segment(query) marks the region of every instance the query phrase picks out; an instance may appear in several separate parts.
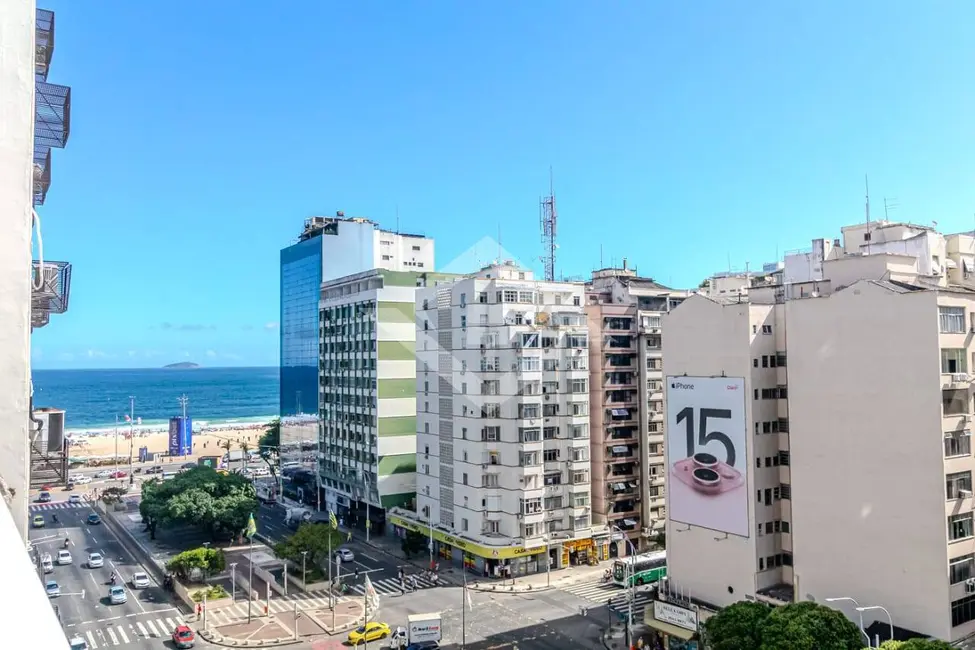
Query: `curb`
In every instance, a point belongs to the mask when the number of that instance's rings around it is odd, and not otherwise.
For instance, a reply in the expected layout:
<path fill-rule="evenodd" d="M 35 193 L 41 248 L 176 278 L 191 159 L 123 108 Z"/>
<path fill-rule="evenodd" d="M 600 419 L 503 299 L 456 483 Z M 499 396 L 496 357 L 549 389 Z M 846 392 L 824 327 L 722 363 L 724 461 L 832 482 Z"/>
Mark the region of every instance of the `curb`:
<path fill-rule="evenodd" d="M 497 585 L 493 584 L 489 585 L 468 584 L 468 589 L 474 591 L 489 593 L 534 593 L 555 590 L 557 587 L 553 585 L 552 586 L 546 585 L 536 587 L 529 585 L 524 588 L 518 587 L 515 585 Z"/>
<path fill-rule="evenodd" d="M 202 639 L 208 642 L 225 647 L 279 647 L 297 644 L 319 636 L 332 637 L 342 634 L 359 626 L 364 622 L 366 616 L 360 616 L 351 622 L 335 628 L 330 632 L 325 631 L 322 635 L 310 635 L 296 639 L 292 637 L 281 637 L 271 640 L 251 640 L 229 637 L 204 629 L 198 629 L 197 632 Z M 375 617 L 375 613 L 369 617 L 370 621 Z"/>

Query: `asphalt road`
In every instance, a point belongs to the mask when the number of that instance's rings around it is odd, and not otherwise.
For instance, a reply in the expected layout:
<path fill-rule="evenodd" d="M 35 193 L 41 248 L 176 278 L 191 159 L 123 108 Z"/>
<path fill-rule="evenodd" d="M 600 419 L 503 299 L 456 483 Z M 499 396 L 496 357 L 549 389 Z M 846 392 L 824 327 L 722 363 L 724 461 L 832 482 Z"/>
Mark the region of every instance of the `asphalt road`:
<path fill-rule="evenodd" d="M 165 647 L 168 636 L 180 619 L 179 611 L 163 589 L 153 581 L 149 588 L 137 590 L 131 586 L 132 574 L 145 569 L 130 556 L 105 525 L 89 525 L 85 519 L 93 510 L 86 504 L 74 506 L 63 500 L 47 504 L 34 504 L 31 508 L 31 518 L 37 513 L 45 517 L 45 528 L 31 528 L 30 541 L 39 553 L 50 553 L 55 561 L 66 537 L 70 540 L 68 549 L 74 562 L 67 565 L 55 565 L 54 572 L 43 576 L 38 566 L 39 580 L 55 580 L 61 588 L 61 596 L 51 599 L 52 606 L 56 607 L 68 637 L 77 635 L 87 640 L 91 649 L 121 647 L 158 650 Z M 118 584 L 127 590 L 128 603 L 111 605 L 108 596 L 110 576 L 114 570 L 120 578 Z M 103 568 L 91 568 L 86 564 L 90 552 L 100 552 L 105 559 Z M 53 514 L 58 516 L 59 522 L 54 524 Z"/>

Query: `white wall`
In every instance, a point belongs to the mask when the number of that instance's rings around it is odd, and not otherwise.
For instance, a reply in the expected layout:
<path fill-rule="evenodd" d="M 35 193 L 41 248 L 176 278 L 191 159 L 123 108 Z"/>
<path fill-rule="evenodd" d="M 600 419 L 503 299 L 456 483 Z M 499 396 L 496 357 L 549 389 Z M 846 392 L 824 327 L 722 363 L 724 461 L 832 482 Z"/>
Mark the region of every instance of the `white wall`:
<path fill-rule="evenodd" d="M 751 396 L 750 308 L 748 304 L 720 305 L 703 296 L 692 296 L 662 318 L 663 366 L 667 375 L 717 376 L 724 372 L 727 376 L 746 377 L 746 423 L 751 431 Z M 673 522 L 668 517 L 667 526 L 668 554 L 668 574 L 675 585 L 689 595 L 722 606 L 741 600 L 756 592 L 756 550 L 754 533 L 748 538 L 719 535 L 715 531 Z M 747 488 L 751 497 L 749 513 L 750 528 L 754 529 L 754 513 L 755 471 L 749 471 Z M 747 435 L 747 467 L 754 467 L 754 435 Z"/>
<path fill-rule="evenodd" d="M 323 255 L 323 282 L 329 281 L 375 268 L 374 262 L 374 225 L 368 222 L 341 221 L 337 223 L 338 235 L 322 235 Z"/>
<path fill-rule="evenodd" d="M 412 473 L 402 473 L 382 476 L 377 477 L 378 491 L 380 496 L 393 495 L 416 492 L 417 488 L 416 474 Z"/>
<path fill-rule="evenodd" d="M 897 625 L 942 638 L 951 638 L 946 551 L 947 544 L 937 301 L 936 292 L 896 293 L 865 280 L 827 297 L 792 301 L 786 305 L 789 328 L 788 372 L 790 403 L 793 538 L 797 595 L 800 600 L 845 596 L 857 599 L 862 605 L 885 605 Z"/>
<path fill-rule="evenodd" d="M 389 417 L 412 416 L 415 414 L 416 403 L 415 398 L 388 398 L 378 399 L 377 418 Z"/>
<path fill-rule="evenodd" d="M 31 0 L 0 2 L 0 221 L 3 225 L 0 243 L 0 380 L 0 475 L 16 493 L 11 506 L 11 513 L 22 538 L 27 538 L 27 522 L 29 463 L 28 440 L 31 242 L 32 166 L 34 123 L 34 54 L 35 2 Z"/>

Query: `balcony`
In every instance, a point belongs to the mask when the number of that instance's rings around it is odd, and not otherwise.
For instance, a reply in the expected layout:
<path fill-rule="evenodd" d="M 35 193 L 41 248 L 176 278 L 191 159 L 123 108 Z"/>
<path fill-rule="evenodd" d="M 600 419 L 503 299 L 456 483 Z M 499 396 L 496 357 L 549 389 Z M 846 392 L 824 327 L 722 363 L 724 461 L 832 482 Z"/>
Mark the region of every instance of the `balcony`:
<path fill-rule="evenodd" d="M 608 353 L 612 353 L 616 351 L 623 352 L 628 352 L 636 350 L 636 345 L 634 337 L 630 335 L 609 334 L 604 337 L 603 344 L 604 350 Z"/>
<path fill-rule="evenodd" d="M 33 160 L 33 206 L 43 205 L 51 183 L 51 151 L 50 147 L 42 146 L 36 146 L 34 151 Z"/>
<path fill-rule="evenodd" d="M 70 87 L 42 82 L 37 82 L 35 97 L 35 147 L 44 146 L 48 147 L 61 148 L 65 147 L 70 135 L 70 121 L 71 91 Z"/>
<path fill-rule="evenodd" d="M 35 260 L 33 264 L 32 281 L 32 327 L 37 328 L 42 327 L 47 324 L 51 313 L 60 314 L 67 310 L 70 287 L 71 269 L 70 263 L 64 262 L 44 262 L 42 266 L 40 261 Z"/>
<path fill-rule="evenodd" d="M 54 50 L 54 12 L 38 8 L 35 13 L 35 81 L 40 82 L 46 82 Z"/>

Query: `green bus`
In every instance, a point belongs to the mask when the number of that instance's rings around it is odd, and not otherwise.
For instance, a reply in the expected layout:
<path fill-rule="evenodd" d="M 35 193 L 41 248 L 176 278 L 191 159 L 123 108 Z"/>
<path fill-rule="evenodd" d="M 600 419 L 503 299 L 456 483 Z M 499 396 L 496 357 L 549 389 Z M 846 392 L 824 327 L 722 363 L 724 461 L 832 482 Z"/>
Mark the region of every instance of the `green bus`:
<path fill-rule="evenodd" d="M 614 584 L 623 587 L 630 587 L 631 581 L 638 586 L 656 583 L 667 575 L 666 560 L 666 551 L 660 551 L 617 559 L 614 563 L 612 576 Z"/>

